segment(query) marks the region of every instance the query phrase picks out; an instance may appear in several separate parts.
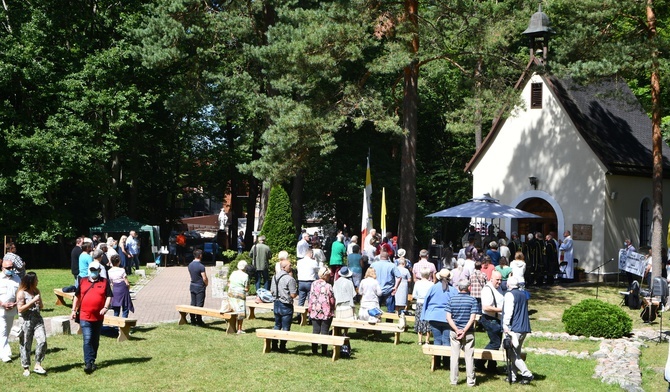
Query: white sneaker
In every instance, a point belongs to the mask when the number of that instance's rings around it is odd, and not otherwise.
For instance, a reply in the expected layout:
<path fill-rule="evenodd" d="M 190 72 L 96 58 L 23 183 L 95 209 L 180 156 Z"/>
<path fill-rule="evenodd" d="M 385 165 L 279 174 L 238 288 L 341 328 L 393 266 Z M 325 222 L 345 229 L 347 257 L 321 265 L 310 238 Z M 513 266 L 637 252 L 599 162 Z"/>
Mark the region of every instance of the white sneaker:
<path fill-rule="evenodd" d="M 28 369 L 24 369 L 23 374 L 23 376 L 27 377 L 30 376 L 30 370 Z"/>
<path fill-rule="evenodd" d="M 2 362 L 7 363 L 11 362 L 11 358 L 9 357 L 3 357 L 1 358 Z"/>
<path fill-rule="evenodd" d="M 237 333 L 238 334 L 246 334 L 246 332 L 242 330 L 238 330 Z"/>

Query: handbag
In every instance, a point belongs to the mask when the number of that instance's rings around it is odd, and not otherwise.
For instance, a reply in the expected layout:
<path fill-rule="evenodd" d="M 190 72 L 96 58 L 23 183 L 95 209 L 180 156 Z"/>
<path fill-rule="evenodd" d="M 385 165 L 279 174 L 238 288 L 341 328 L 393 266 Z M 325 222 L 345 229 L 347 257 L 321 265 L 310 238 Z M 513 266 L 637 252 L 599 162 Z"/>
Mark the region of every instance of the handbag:
<path fill-rule="evenodd" d="M 233 309 L 229 302 L 228 298 L 223 298 L 221 304 L 220 312 L 223 313 L 228 313 L 233 311 Z"/>

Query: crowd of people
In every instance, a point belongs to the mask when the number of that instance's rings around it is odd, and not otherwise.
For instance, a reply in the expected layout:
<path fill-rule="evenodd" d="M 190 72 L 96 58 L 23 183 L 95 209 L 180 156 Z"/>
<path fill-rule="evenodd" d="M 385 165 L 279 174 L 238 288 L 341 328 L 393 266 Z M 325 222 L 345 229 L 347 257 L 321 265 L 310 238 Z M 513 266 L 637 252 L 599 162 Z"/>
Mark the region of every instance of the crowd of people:
<path fill-rule="evenodd" d="M 557 277 L 567 281 L 574 280 L 575 261 L 574 257 L 573 242 L 570 231 L 566 230 L 561 240 L 553 231 L 545 235 L 539 232 L 529 233 L 523 238 L 516 232 L 512 232 L 509 239 L 503 230 L 496 231 L 494 224 L 485 229 L 486 235 L 482 235 L 472 224 L 461 240 L 462 247 L 454 260 L 466 259 L 465 254 L 469 252 L 473 261 L 480 261 L 484 263 L 486 258 L 494 268 L 506 261 L 510 267 L 513 262 L 512 257 L 516 258 L 517 252 L 522 252 L 525 263 L 524 271 L 525 283 L 530 286 L 552 285 Z"/>
<path fill-rule="evenodd" d="M 492 241 L 482 250 L 470 235 L 462 256 L 451 267 L 438 269 L 425 248 L 419 252 L 419 259 L 414 264 L 389 232 L 383 237 L 372 230 L 364 239 L 339 233 L 330 241 L 302 232 L 294 250 L 297 261 L 295 275 L 288 251 L 279 252 L 274 275 L 267 271 L 273 254 L 261 235 L 250 250 L 249 261 L 239 261 L 229 279 L 228 297 L 231 310 L 238 313 L 237 332 L 242 335 L 249 283 L 254 277 L 257 291 L 270 290 L 274 304 L 275 329 L 290 330 L 294 311 L 294 301 L 307 308 L 314 334 L 328 334 L 333 317 L 375 321 L 374 315 L 385 305 L 387 312 L 412 313 L 412 300 L 416 303 L 414 328 L 419 345 L 429 343 L 431 336 L 435 345 L 451 345 L 453 350 L 465 350 L 468 386 L 475 383 L 472 356 L 474 337 L 474 317 L 479 314 L 490 341 L 486 348 L 500 349 L 503 333 L 509 336 L 519 350 L 529 326 L 527 320 L 527 297 L 523 294 L 529 268 L 522 248 L 514 246 L 514 235 L 509 244 L 503 239 Z M 115 316 L 127 317 L 133 309 L 127 275 L 138 266 L 139 243 L 136 232 L 132 231 L 117 242 L 111 237 L 104 241 L 98 238 L 78 238 L 71 255 L 74 297 L 71 317 L 80 323 L 83 336 L 84 368 L 86 373 L 95 372 L 98 347 L 104 317 L 111 308 Z M 43 322 L 39 314 L 42 304 L 35 273 L 25 273 L 25 263 L 8 247 L 9 257 L 3 258 L 3 274 L 0 280 L 0 311 L 2 315 L 0 357 L 3 361 L 11 357 L 8 342 L 9 329 L 16 315 L 20 314 L 21 361 L 26 375 L 30 374 L 30 351 L 33 339 L 37 342 L 33 372 L 41 374 L 46 372 L 42 366 L 46 345 Z M 191 305 L 203 307 L 209 279 L 201 261 L 202 250 L 196 249 L 189 265 Z M 522 383 L 533 378 L 520 357 L 514 359 Z M 443 358 L 444 367 L 451 367 L 452 383 L 457 381 L 457 366 Z M 272 344 L 272 350 L 286 351 L 286 341 L 277 341 Z M 495 370 L 496 363 L 476 363 L 480 370 Z M 202 316 L 191 314 L 192 325 L 203 325 Z M 313 345 L 313 352 L 318 353 L 320 347 Z M 328 354 L 325 345 L 320 353 Z"/>
<path fill-rule="evenodd" d="M 404 249 L 398 247 L 397 238 L 388 233 L 383 238 L 373 230 L 361 241 L 356 235 L 349 238 L 341 231 L 329 243 L 315 234 L 301 233 L 296 243 L 295 254 L 297 261 L 294 274 L 288 251 L 279 252 L 274 276 L 269 277 L 268 266 L 273 254 L 260 236 L 249 252 L 250 262 L 240 261 L 231 278 L 228 294 L 230 301 L 236 301 L 232 311 L 238 312 L 238 333 L 244 333 L 241 322 L 246 312 L 244 305 L 250 279 L 250 271 L 254 271 L 257 291 L 268 290 L 274 305 L 275 329 L 288 331 L 291 327 L 295 301 L 308 309 L 309 321 L 315 334 L 328 334 L 333 318 L 376 321 L 375 316 L 383 305 L 388 312 L 411 313 L 411 303 L 415 302 L 415 330 L 419 345 L 428 344 L 432 334 L 433 344 L 451 346 L 454 359 L 462 349 L 465 353 L 467 385 L 475 385 L 475 370 L 497 372 L 496 361 L 474 361 L 474 322 L 477 315 L 489 339 L 486 349 L 500 349 L 505 336 L 511 342 L 508 351 L 514 367 L 511 382 L 530 383 L 533 377 L 520 355 L 524 338 L 530 331 L 528 312 L 528 297 L 525 292 L 528 269 L 524 249 L 512 240 L 511 250 L 506 240 L 491 241 L 485 249 L 478 249 L 470 236 L 461 257 L 453 263 L 443 263 L 440 270 L 429 258 L 429 251 L 424 249 L 419 252 L 419 260 L 412 264 Z M 451 371 L 451 384 L 458 383 L 458 361 L 450 361 L 450 357 L 444 357 L 440 363 Z M 286 352 L 286 341 L 272 342 L 271 351 Z M 207 278 L 197 270 L 191 281 Z M 322 345 L 320 352 L 327 356 L 327 347 Z M 314 354 L 320 353 L 316 344 L 311 348 Z M 254 267 L 248 271 L 247 264 Z"/>

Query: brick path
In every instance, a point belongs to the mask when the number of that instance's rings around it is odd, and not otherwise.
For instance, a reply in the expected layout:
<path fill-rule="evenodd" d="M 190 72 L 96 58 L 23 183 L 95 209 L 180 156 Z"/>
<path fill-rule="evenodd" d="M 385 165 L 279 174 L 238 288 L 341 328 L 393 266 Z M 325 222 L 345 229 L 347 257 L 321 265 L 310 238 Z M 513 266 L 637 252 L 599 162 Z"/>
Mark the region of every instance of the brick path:
<path fill-rule="evenodd" d="M 168 322 L 175 322 L 179 320 L 179 313 L 175 310 L 175 305 L 190 305 L 189 278 L 187 267 L 183 266 L 166 267 L 160 268 L 149 282 L 137 292 L 133 301 L 135 312 L 130 314 L 130 318 L 137 319 L 140 325 Z M 218 309 L 222 299 L 213 298 L 211 289 L 212 267 L 207 266 L 207 275 L 210 280 L 210 286 L 208 286 L 204 307 Z"/>

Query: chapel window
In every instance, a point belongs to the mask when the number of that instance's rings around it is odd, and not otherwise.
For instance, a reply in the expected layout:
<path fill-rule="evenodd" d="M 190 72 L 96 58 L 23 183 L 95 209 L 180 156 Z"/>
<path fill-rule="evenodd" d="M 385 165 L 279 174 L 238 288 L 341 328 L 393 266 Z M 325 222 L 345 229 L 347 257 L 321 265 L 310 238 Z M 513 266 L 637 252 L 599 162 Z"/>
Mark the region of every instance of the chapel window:
<path fill-rule="evenodd" d="M 541 83 L 532 83 L 531 86 L 531 109 L 541 109 L 542 107 L 542 98 L 543 84 Z"/>
<path fill-rule="evenodd" d="M 646 246 L 650 246 L 651 232 L 651 203 L 649 198 L 645 198 L 641 203 L 640 208 L 640 214 L 639 219 L 640 225 L 639 229 L 640 247 Z"/>

